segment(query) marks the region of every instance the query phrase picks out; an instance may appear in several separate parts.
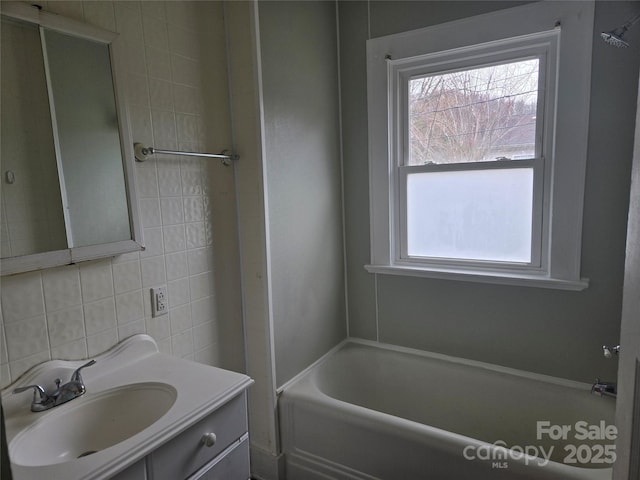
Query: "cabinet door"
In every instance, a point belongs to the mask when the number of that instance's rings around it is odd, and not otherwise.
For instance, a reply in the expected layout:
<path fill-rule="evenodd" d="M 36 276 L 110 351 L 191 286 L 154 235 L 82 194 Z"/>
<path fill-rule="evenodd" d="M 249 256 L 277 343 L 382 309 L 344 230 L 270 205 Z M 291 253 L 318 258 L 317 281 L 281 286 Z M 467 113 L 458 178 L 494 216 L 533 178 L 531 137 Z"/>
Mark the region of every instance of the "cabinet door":
<path fill-rule="evenodd" d="M 189 480 L 247 480 L 250 476 L 249 449 L 247 435 L 243 440 L 234 448 L 215 459 L 207 465 Z"/>
<path fill-rule="evenodd" d="M 182 480 L 192 475 L 242 437 L 247 432 L 246 399 L 244 392 L 222 406 L 217 410 L 160 447 L 148 456 L 147 471 L 151 480 Z"/>

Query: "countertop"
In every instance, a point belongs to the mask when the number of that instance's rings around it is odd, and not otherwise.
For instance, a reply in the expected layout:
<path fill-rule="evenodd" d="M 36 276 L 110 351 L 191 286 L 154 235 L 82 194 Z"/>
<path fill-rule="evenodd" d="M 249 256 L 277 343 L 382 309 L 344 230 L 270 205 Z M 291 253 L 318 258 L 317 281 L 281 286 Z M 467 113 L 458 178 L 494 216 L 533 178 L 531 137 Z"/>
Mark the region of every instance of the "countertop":
<path fill-rule="evenodd" d="M 148 335 L 134 335 L 97 357 L 95 365 L 82 370 L 86 391 L 84 395 L 69 402 L 46 411 L 35 413 L 30 411 L 31 393 L 12 394 L 13 389 L 26 385 L 39 384 L 46 387 L 48 392 L 54 385 L 53 380 L 58 377 L 67 382 L 75 369 L 84 364 L 88 360 L 72 361 L 53 360 L 34 367 L 2 392 L 2 399 L 10 457 L 12 439 L 26 428 L 34 428 L 50 417 L 74 408 L 108 390 L 130 384 L 155 382 L 167 384 L 175 388 L 177 395 L 175 402 L 166 413 L 150 426 L 122 442 L 88 456 L 67 462 L 41 466 L 28 466 L 12 463 L 14 480 L 25 480 L 49 478 L 92 479 L 108 478 L 138 461 L 167 441 L 183 431 L 239 394 L 254 382 L 245 375 L 181 359 L 159 352 L 156 342 Z"/>

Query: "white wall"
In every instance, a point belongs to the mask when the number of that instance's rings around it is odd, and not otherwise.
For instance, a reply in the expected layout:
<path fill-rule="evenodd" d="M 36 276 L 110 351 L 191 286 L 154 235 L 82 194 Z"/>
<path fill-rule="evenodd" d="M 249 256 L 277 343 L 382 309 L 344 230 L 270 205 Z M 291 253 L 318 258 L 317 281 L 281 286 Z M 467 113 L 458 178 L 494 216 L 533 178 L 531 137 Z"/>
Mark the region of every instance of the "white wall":
<path fill-rule="evenodd" d="M 277 386 L 282 385 L 346 337 L 342 228 L 338 71 L 335 3 L 331 2 L 259 2 L 260 40 L 264 125 L 265 167 L 271 287 Z"/>
<path fill-rule="evenodd" d="M 273 345 L 273 327 L 270 315 L 264 191 L 262 118 L 260 112 L 260 71 L 259 66 L 257 5 L 253 2 L 236 1 L 225 3 L 225 12 L 228 28 L 229 60 L 229 71 L 231 83 L 232 111 L 235 143 L 242 160 L 236 166 L 238 197 L 238 214 L 245 330 L 247 373 L 255 382 L 248 393 L 249 423 L 251 450 L 251 473 L 258 478 L 278 478 L 278 451 L 275 373 Z"/>
<path fill-rule="evenodd" d="M 408 1 L 340 2 L 340 40 L 343 111 L 344 165 L 349 324 L 353 336 L 499 364 L 521 369 L 589 382 L 597 377 L 615 379 L 616 361 L 605 361 L 601 352 L 601 344 L 615 343 L 619 340 L 626 222 L 627 216 L 635 104 L 640 56 L 640 34 L 630 31 L 631 49 L 616 49 L 600 41 L 599 32 L 617 27 L 637 11 L 637 2 L 597 2 L 595 16 L 590 124 L 582 249 L 582 276 L 590 278 L 590 287 L 582 292 L 566 292 L 549 289 L 485 285 L 475 283 L 367 274 L 362 266 L 369 262 L 369 230 L 365 43 L 367 39 L 431 25 L 512 6 L 512 2 Z"/>
<path fill-rule="evenodd" d="M 622 319 L 621 326 L 621 350 L 618 383 L 619 388 L 616 406 L 616 423 L 619 433 L 616 443 L 617 460 L 614 466 L 614 479 L 628 479 L 640 476 L 640 460 L 637 454 L 637 443 L 640 432 L 640 420 L 637 416 L 637 409 L 640 402 L 637 392 L 640 387 L 640 308 L 640 241 L 640 85 L 639 83 L 635 128 L 634 153 L 628 222 Z"/>
<path fill-rule="evenodd" d="M 233 169 L 221 166 L 217 161 L 164 158 L 135 165 L 146 251 L 108 259 L 1 278 L 1 308 L 0 370 L 2 386 L 9 383 L 31 366 L 51 358 L 81 359 L 96 355 L 131 334 L 146 332 L 155 338 L 163 352 L 240 371 L 244 369 L 241 302 Z M 224 19 L 222 2 L 134 2 L 52 1 L 42 3 L 45 9 L 118 32 L 125 38 L 127 98 L 134 140 L 161 148 L 216 152 L 231 146 Z M 150 313 L 149 286 L 168 285 L 170 314 L 152 319 Z"/>
<path fill-rule="evenodd" d="M 249 393 L 252 474 L 257 478 L 279 478 L 282 472 L 277 425 L 276 389 L 323 354 L 346 336 L 343 264 L 337 58 L 334 2 L 236 2 L 227 3 L 234 134 L 242 160 L 236 165 L 247 350 L 247 373 L 256 381 Z"/>

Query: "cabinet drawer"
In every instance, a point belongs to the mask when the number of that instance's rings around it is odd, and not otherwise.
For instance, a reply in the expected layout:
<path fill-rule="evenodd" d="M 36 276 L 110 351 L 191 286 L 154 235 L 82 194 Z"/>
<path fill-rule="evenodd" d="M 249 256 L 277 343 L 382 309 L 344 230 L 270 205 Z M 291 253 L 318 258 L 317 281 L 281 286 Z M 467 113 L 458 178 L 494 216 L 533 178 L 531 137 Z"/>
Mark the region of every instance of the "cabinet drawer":
<path fill-rule="evenodd" d="M 204 467 L 192 477 L 188 480 L 248 480 L 250 477 L 250 467 L 248 437 L 245 435 L 244 439 L 231 450 L 222 454 L 221 457 L 216 459 Z"/>
<path fill-rule="evenodd" d="M 246 400 L 246 394 L 243 392 L 208 416 L 191 427 L 150 454 L 148 458 L 147 471 L 151 480 L 178 480 L 187 478 L 223 451 L 232 443 L 237 440 L 247 431 Z M 204 435 L 215 434 L 215 443 L 209 446 L 205 445 L 202 440 Z"/>

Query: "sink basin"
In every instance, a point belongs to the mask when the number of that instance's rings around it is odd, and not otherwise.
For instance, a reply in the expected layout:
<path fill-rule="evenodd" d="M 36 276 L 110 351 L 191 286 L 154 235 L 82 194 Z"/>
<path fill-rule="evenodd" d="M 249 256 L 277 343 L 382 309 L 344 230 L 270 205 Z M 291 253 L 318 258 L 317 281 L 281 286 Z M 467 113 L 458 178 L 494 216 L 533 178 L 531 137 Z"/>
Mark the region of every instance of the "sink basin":
<path fill-rule="evenodd" d="M 172 386 L 161 383 L 149 382 L 132 384 L 104 391 L 93 396 L 89 393 L 62 406 L 54 408 L 44 413 L 33 413 L 44 416 L 15 436 L 8 446 L 13 463 L 25 466 L 40 466 L 61 463 L 83 458 L 115 445 L 135 435 L 153 424 L 169 410 L 176 400 L 177 392 Z"/>

